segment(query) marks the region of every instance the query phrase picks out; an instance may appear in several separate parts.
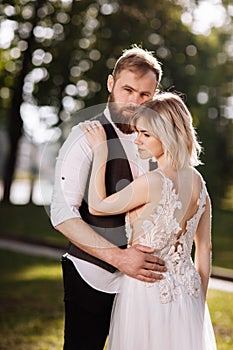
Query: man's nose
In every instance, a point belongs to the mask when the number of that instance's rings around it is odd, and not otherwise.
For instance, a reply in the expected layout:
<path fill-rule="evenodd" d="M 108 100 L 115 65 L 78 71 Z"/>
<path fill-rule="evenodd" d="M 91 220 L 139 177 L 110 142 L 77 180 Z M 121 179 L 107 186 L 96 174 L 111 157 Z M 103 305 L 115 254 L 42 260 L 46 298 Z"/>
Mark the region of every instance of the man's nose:
<path fill-rule="evenodd" d="M 135 106 L 138 106 L 143 102 L 140 95 L 136 93 L 135 93 L 131 95 L 130 99 L 130 103 Z"/>

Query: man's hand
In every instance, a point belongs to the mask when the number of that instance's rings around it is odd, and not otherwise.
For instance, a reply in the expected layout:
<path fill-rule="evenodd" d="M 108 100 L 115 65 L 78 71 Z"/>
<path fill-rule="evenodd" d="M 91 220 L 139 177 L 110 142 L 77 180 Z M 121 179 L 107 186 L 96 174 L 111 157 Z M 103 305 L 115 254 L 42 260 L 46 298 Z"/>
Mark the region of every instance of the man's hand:
<path fill-rule="evenodd" d="M 149 282 L 154 282 L 157 280 L 161 280 L 164 276 L 160 273 L 156 273 L 153 271 L 160 272 L 166 272 L 165 262 L 152 254 L 155 250 L 152 248 L 137 244 L 129 248 L 120 250 L 118 258 L 115 265 L 119 270 L 125 274 L 142 281 Z"/>

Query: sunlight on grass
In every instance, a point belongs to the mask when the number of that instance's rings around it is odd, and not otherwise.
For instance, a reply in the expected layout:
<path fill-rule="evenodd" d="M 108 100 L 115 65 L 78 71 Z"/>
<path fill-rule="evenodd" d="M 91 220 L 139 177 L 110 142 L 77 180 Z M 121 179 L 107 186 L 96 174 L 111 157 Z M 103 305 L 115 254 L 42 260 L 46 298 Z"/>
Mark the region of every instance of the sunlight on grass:
<path fill-rule="evenodd" d="M 61 278 L 61 272 L 58 268 L 58 264 L 54 264 L 53 266 L 50 265 L 45 267 L 44 265 L 39 265 L 28 267 L 23 270 L 19 271 L 15 271 L 17 272 L 11 274 L 11 280 L 17 281 L 22 280 L 20 281 L 44 280 L 44 279 L 51 280 L 60 280 Z"/>
<path fill-rule="evenodd" d="M 108 339 L 107 339 L 103 350 L 106 350 L 108 341 Z"/>
<path fill-rule="evenodd" d="M 228 350 L 232 349 L 233 339 L 233 294 L 231 293 L 209 290 L 208 293 L 208 298 L 207 298 L 211 316 L 214 328 L 218 346 L 218 350 Z"/>
<path fill-rule="evenodd" d="M 227 190 L 226 193 L 225 199 L 224 197 L 222 200 L 222 209 L 231 210 L 233 210 L 233 185 L 230 185 Z"/>

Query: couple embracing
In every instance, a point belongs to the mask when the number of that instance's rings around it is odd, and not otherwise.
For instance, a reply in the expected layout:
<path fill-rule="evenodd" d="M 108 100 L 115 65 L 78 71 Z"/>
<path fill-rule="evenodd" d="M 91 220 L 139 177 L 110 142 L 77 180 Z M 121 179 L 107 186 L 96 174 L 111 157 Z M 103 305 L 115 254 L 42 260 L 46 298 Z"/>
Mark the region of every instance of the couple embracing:
<path fill-rule="evenodd" d="M 162 75 L 161 66 L 155 57 L 149 52 L 137 47 L 125 51 L 118 60 L 108 80 L 109 97 L 107 107 L 102 114 L 73 128 L 69 136 L 59 151 L 56 166 L 54 191 L 51 209 L 52 224 L 69 239 L 68 251 L 62 258 L 65 310 L 65 335 L 64 350 L 102 350 L 108 335 L 107 350 L 209 350 L 216 349 L 215 339 L 206 301 L 211 262 L 211 205 L 204 181 L 195 167 L 200 163 L 199 156 L 201 148 L 197 140 L 190 112 L 178 94 L 156 91 Z M 149 170 L 149 159 L 157 159 L 157 169 Z M 195 242 L 195 257 L 193 263 L 191 256 L 193 241 Z"/>

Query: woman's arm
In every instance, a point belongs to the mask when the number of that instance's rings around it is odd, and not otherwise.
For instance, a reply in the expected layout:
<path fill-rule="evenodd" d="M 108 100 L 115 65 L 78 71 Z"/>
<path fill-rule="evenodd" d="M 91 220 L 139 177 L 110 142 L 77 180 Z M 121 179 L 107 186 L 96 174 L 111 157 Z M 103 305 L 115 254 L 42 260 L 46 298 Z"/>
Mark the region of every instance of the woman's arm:
<path fill-rule="evenodd" d="M 93 155 L 94 155 L 93 163 L 90 180 L 89 187 L 88 199 L 89 207 L 90 212 L 95 215 L 114 215 L 122 213 L 127 212 L 148 202 L 149 196 L 149 186 L 148 179 L 146 175 L 141 176 L 135 180 L 119 192 L 115 193 L 108 197 L 106 197 L 105 182 L 106 158 L 104 150 L 103 152 L 103 147 L 99 148 L 97 147 L 94 151 Z"/>
<path fill-rule="evenodd" d="M 146 174 L 135 180 L 119 192 L 115 193 L 108 197 L 106 197 L 105 179 L 106 164 L 107 158 L 107 147 L 106 142 L 102 142 L 93 148 L 93 161 L 90 180 L 89 187 L 88 199 L 89 207 L 90 212 L 95 215 L 114 215 L 122 213 L 127 212 L 132 209 L 140 206 L 148 202 L 148 198 L 149 185 Z"/>
<path fill-rule="evenodd" d="M 207 196 L 206 201 L 206 207 L 204 212 L 199 223 L 197 231 L 194 238 L 195 244 L 195 266 L 200 275 L 201 279 L 203 294 L 205 298 L 207 293 L 208 285 L 211 269 L 211 254 L 212 250 L 211 237 L 211 204 L 209 196 Z"/>
<path fill-rule="evenodd" d="M 148 202 L 149 200 L 150 175 L 146 174 L 136 179 L 126 187 L 120 191 L 106 198 L 105 180 L 105 176 L 107 156 L 107 149 L 106 136 L 103 127 L 100 125 L 94 124 L 91 126 L 89 122 L 83 129 L 93 151 L 93 161 L 89 187 L 88 201 L 90 212 L 95 215 L 115 215 L 129 211 Z"/>

